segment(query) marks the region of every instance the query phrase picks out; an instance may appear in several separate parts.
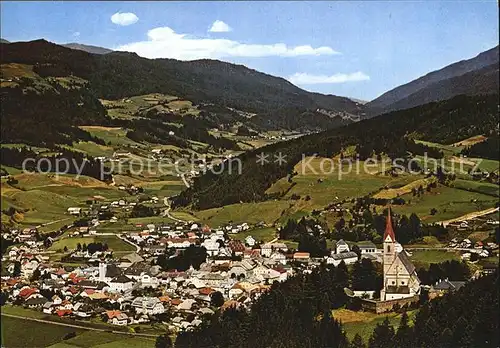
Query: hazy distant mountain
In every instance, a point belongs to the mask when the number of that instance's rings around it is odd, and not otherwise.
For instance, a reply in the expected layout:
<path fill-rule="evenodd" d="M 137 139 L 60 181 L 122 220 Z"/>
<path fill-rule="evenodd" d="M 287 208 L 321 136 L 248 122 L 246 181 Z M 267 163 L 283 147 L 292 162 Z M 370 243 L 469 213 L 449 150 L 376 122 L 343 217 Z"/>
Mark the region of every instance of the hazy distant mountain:
<path fill-rule="evenodd" d="M 371 109 L 372 115 L 394 110 L 405 109 L 430 102 L 448 99 L 460 94 L 472 95 L 498 93 L 498 74 L 499 48 L 498 46 L 482 53 L 471 59 L 460 61 L 428 74 L 408 83 L 391 90 L 365 105 Z"/>
<path fill-rule="evenodd" d="M 81 44 L 77 43 L 69 43 L 67 44 L 63 44 L 62 46 L 73 49 L 80 50 L 90 53 L 97 54 L 105 54 L 113 52 L 113 50 L 97 46 Z"/>
<path fill-rule="evenodd" d="M 11 43 L 9 41 L 2 38 L 0 38 L 0 43 Z"/>

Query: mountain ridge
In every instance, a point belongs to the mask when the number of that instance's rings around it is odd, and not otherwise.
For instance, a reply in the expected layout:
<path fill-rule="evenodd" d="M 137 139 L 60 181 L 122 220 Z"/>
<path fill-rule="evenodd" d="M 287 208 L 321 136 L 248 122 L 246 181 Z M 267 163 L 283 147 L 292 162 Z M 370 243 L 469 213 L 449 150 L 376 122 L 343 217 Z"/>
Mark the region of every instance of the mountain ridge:
<path fill-rule="evenodd" d="M 73 42 L 60 45 L 71 49 L 80 50 L 90 53 L 99 54 L 107 54 L 113 52 L 113 50 L 99 46 L 91 45 L 84 44 Z"/>
<path fill-rule="evenodd" d="M 100 98 L 115 99 L 158 92 L 173 95 L 191 100 L 196 103 L 214 103 L 254 113 L 268 113 L 281 108 L 296 108 L 306 112 L 322 108 L 337 112 L 360 113 L 365 109 L 362 105 L 344 97 L 308 92 L 294 85 L 285 79 L 256 71 L 245 66 L 214 60 L 181 61 L 173 59 L 149 59 L 141 57 L 134 53 L 114 51 L 106 54 L 95 54 L 54 44 L 42 39 L 28 42 L 11 43 L 2 47 L 2 63 L 18 63 L 34 65 L 38 74 L 43 75 L 57 74 L 62 75 L 74 75 L 89 81 L 93 89 Z"/>
<path fill-rule="evenodd" d="M 455 79 L 454 83 L 448 82 L 448 86 L 459 84 L 459 77 L 498 63 L 499 59 L 499 45 L 481 53 L 472 58 L 459 61 L 448 65 L 440 69 L 428 73 L 416 79 L 394 88 L 388 91 L 366 104 L 367 108 L 371 109 L 372 116 L 386 112 L 421 105 L 431 101 L 445 100 L 459 94 L 469 94 L 467 95 L 484 94 L 477 92 L 472 88 L 467 91 L 461 89 L 461 93 L 440 95 L 444 91 L 442 82 L 449 79 Z M 412 94 L 421 93 L 436 94 L 434 100 L 425 100 L 418 102 L 416 96 L 409 98 Z M 412 104 L 405 104 L 400 101 L 406 98 L 413 99 Z M 425 89 L 429 89 L 429 92 L 421 92 Z M 484 89 L 479 91 L 484 93 Z M 461 84 L 466 85 L 466 83 Z"/>

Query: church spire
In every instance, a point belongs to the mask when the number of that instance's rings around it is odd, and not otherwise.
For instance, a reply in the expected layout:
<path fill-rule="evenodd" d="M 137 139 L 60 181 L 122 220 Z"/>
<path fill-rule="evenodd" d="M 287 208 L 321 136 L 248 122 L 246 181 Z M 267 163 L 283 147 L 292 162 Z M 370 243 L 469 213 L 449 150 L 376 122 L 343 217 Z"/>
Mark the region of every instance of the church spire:
<path fill-rule="evenodd" d="M 389 207 L 388 211 L 388 215 L 386 221 L 386 226 L 383 240 L 386 241 L 388 236 L 391 238 L 392 242 L 395 242 L 396 240 L 395 235 L 392 224 L 391 211 Z"/>

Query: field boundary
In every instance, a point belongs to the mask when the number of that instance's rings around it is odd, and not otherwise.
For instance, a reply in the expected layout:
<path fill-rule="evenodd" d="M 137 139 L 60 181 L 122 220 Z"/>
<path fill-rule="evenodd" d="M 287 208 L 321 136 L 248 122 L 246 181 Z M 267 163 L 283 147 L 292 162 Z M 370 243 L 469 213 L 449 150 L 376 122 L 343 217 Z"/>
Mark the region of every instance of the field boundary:
<path fill-rule="evenodd" d="M 25 320 L 29 320 L 38 322 L 43 323 L 56 325 L 75 328 L 93 331 L 106 332 L 117 334 L 121 334 L 131 336 L 148 337 L 153 338 L 157 338 L 159 334 L 153 334 L 137 333 L 127 332 L 110 329 L 103 329 L 80 325 L 74 324 L 65 323 L 48 320 L 34 318 L 15 315 L 3 313 L 1 313 L 1 317 L 2 316 L 10 317 Z"/>

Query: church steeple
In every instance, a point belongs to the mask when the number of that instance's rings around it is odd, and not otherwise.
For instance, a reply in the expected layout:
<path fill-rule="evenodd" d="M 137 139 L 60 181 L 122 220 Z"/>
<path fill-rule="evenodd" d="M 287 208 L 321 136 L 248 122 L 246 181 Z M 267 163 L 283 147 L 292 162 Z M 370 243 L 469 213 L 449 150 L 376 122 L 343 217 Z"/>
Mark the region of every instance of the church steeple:
<path fill-rule="evenodd" d="M 388 210 L 388 215 L 386 221 L 386 226 L 384 235 L 383 240 L 385 242 L 396 242 L 396 239 L 392 224 L 392 221 L 390 207 Z"/>

